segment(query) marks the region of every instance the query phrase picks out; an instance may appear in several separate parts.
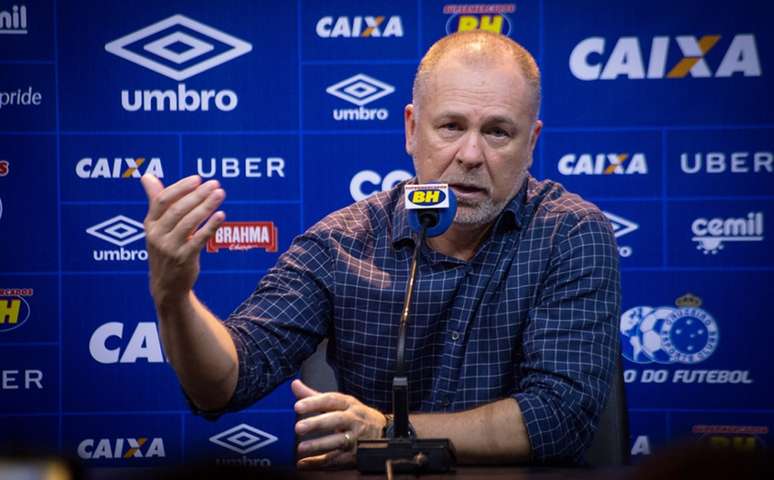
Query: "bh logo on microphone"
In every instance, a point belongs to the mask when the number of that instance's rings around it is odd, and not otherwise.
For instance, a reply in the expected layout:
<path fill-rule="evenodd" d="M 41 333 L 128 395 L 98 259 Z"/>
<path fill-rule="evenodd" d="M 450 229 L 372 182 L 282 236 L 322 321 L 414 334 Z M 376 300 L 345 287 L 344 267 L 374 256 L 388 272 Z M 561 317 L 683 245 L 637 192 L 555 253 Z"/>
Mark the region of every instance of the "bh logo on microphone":
<path fill-rule="evenodd" d="M 448 184 L 421 184 L 416 185 L 406 185 L 404 193 L 405 197 L 406 210 L 436 208 L 449 208 L 449 193 Z"/>

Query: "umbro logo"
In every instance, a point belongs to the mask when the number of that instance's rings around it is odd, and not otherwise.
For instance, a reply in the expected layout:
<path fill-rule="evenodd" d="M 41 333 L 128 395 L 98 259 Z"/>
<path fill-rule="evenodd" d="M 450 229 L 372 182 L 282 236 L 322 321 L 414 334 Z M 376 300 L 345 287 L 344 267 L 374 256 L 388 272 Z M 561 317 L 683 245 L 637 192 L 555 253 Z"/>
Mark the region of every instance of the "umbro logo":
<path fill-rule="evenodd" d="M 122 247 L 144 237 L 145 233 L 143 224 L 137 221 L 122 215 L 118 215 L 89 228 L 85 231 L 91 235 L 113 244 L 117 246 Z"/>
<path fill-rule="evenodd" d="M 182 81 L 252 51 L 251 44 L 226 33 L 180 14 L 176 14 L 105 44 L 106 51 L 177 81 Z"/>
<path fill-rule="evenodd" d="M 243 455 L 268 445 L 277 441 L 277 437 L 244 423 L 208 438 L 211 442 L 230 450 Z"/>
<path fill-rule="evenodd" d="M 360 73 L 328 87 L 325 92 L 359 106 L 363 106 L 394 92 L 395 88 L 388 84 L 373 78 L 367 75 Z"/>

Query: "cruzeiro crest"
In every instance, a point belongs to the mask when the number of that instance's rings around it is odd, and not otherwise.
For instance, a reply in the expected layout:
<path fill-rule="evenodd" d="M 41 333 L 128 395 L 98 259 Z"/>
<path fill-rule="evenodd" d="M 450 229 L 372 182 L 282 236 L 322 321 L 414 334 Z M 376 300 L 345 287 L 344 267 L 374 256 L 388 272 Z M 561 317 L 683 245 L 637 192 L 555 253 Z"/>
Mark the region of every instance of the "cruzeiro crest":
<path fill-rule="evenodd" d="M 719 332 L 717 324 L 713 317 L 701 307 L 702 302 L 700 298 L 689 293 L 676 300 L 676 307 L 666 306 L 655 307 L 645 306 L 634 307 L 621 314 L 620 331 L 622 338 L 622 353 L 625 358 L 636 363 L 646 364 L 650 363 L 671 364 L 677 363 L 694 364 L 704 361 L 716 350 L 719 339 Z"/>

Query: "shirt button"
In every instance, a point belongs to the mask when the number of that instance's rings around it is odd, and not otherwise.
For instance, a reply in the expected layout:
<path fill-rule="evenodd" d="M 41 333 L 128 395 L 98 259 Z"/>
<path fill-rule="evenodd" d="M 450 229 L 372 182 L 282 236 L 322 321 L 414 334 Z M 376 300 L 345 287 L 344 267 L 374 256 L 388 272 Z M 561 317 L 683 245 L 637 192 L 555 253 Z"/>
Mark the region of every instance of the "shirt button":
<path fill-rule="evenodd" d="M 454 330 L 451 334 L 451 337 L 453 341 L 454 341 L 458 340 L 460 336 L 459 332 L 455 331 Z"/>

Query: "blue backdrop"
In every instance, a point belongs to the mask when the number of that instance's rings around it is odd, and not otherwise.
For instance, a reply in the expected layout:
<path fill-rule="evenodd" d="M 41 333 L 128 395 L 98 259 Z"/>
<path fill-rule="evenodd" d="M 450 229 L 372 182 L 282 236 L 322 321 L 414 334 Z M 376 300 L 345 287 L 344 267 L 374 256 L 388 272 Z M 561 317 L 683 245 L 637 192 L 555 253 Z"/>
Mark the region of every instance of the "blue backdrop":
<path fill-rule="evenodd" d="M 453 31 L 484 27 L 513 37 L 534 53 L 543 71 L 545 129 L 536 151 L 533 175 L 555 179 L 601 206 L 613 223 L 622 259 L 623 305 L 621 328 L 635 457 L 648 454 L 674 439 L 689 436 L 736 448 L 757 448 L 771 441 L 774 424 L 769 299 L 774 298 L 771 220 L 774 213 L 774 110 L 770 74 L 774 67 L 773 10 L 766 2 L 643 2 L 557 0 L 467 5 L 440 1 L 154 2 L 41 1 L 0 2 L 0 408 L 0 443 L 60 452 L 99 466 L 156 465 L 203 459 L 263 466 L 293 463 L 294 451 L 292 397 L 286 384 L 249 409 L 211 423 L 190 414 L 162 351 L 148 288 L 142 221 L 147 205 L 137 178 L 152 171 L 167 184 L 193 173 L 220 180 L 227 190 L 228 224 L 203 254 L 197 293 L 218 315 L 225 316 L 246 296 L 295 236 L 328 213 L 414 174 L 403 146 L 402 114 L 418 59 L 435 40 Z"/>

